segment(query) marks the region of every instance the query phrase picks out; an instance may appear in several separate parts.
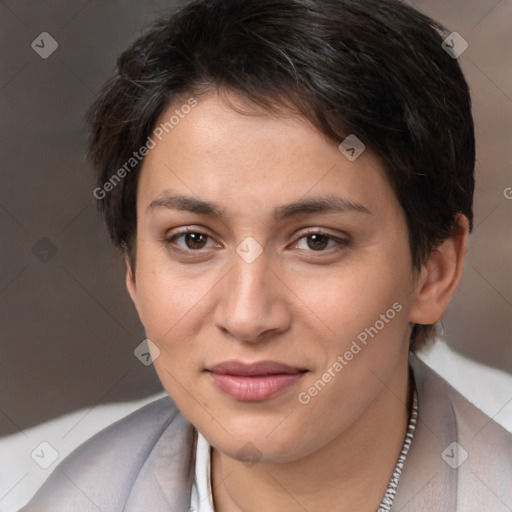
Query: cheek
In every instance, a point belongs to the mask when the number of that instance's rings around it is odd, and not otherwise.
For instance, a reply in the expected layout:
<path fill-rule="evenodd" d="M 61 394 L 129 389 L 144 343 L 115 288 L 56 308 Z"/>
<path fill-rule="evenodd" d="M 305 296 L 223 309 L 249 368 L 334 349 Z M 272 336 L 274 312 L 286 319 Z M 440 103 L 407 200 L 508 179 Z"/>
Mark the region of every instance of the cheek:
<path fill-rule="evenodd" d="M 140 315 L 148 336 L 151 335 L 163 342 L 172 339 L 175 331 L 186 328 L 193 329 L 195 324 L 194 320 L 199 317 L 209 291 L 212 285 L 209 281 L 207 276 L 187 276 L 179 266 L 170 264 L 162 251 L 158 251 L 155 256 L 142 254 L 138 263 L 137 282 L 137 296 Z"/>
<path fill-rule="evenodd" d="M 294 293 L 313 314 L 311 327 L 315 328 L 314 323 L 330 337 L 335 336 L 342 340 L 346 340 L 355 336 L 364 328 L 374 325 L 377 320 L 391 308 L 390 315 L 394 316 L 393 304 L 398 302 L 404 307 L 404 302 L 407 296 L 407 279 L 399 269 L 403 268 L 400 263 L 395 266 L 381 261 L 371 262 L 362 259 L 358 262 L 335 269 L 318 278 L 313 278 L 306 273 L 294 275 L 289 284 Z"/>
<path fill-rule="evenodd" d="M 201 360 L 201 348 L 195 340 L 199 339 L 199 331 L 202 323 L 197 320 L 201 315 L 202 304 L 201 299 L 204 295 L 200 285 L 186 282 L 171 273 L 161 271 L 153 266 L 151 272 L 141 274 L 138 286 L 138 292 L 141 306 L 140 312 L 147 338 L 158 346 L 160 353 L 154 362 L 155 369 L 167 393 L 172 396 L 176 403 L 187 410 L 190 406 L 190 395 L 185 391 L 192 388 L 193 380 L 199 370 L 198 365 Z M 195 396 L 196 400 L 201 400 L 200 396 Z"/>
<path fill-rule="evenodd" d="M 322 337 L 314 335 L 319 331 L 319 322 L 312 323 L 307 337 L 317 343 L 316 354 L 323 350 L 327 356 L 301 388 L 303 404 L 299 410 L 305 414 L 304 420 L 312 429 L 316 423 L 315 418 L 329 418 L 329 426 L 322 434 L 324 441 L 329 441 L 340 428 L 346 428 L 358 418 L 382 388 L 382 383 L 388 381 L 399 359 L 406 349 L 408 323 L 405 284 L 398 281 L 396 275 L 367 272 L 363 275 L 353 274 L 330 280 L 328 286 L 309 286 L 311 309 L 321 312 L 321 321 L 329 326 L 331 333 Z"/>
<path fill-rule="evenodd" d="M 183 406 L 187 407 L 187 398 L 191 398 L 183 389 L 191 389 L 191 380 L 199 370 L 198 366 L 201 361 L 201 348 L 196 341 L 200 338 L 199 333 L 201 323 L 196 320 L 200 314 L 201 305 L 199 291 L 195 288 L 186 287 L 182 292 L 179 283 L 155 272 L 140 278 L 138 292 L 141 296 L 141 316 L 145 330 L 146 337 L 156 345 L 160 351 L 159 355 L 154 361 L 154 366 L 161 381 L 169 395 Z M 184 400 L 182 405 L 180 397 Z"/>

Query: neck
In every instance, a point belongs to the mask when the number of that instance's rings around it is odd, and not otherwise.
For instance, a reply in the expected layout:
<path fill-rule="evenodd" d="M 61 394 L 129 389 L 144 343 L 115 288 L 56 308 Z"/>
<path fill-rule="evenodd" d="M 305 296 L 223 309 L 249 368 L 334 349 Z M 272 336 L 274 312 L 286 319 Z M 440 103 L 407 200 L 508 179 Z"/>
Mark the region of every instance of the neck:
<path fill-rule="evenodd" d="M 408 352 L 405 363 L 398 361 L 397 368 L 362 415 L 345 431 L 320 450 L 302 459 L 288 463 L 261 463 L 251 466 L 226 456 L 213 448 L 211 462 L 212 484 L 216 512 L 258 512 L 262 510 L 269 512 L 322 512 L 326 510 L 372 512 L 377 509 L 389 483 L 405 438 L 412 400 L 412 395 L 407 362 Z"/>

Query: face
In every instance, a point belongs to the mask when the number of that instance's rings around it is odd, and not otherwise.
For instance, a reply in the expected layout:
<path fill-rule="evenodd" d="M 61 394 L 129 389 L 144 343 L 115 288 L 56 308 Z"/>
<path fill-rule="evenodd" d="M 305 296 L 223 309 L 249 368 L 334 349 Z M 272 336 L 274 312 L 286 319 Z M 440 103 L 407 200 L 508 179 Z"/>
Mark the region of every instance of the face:
<path fill-rule="evenodd" d="M 134 275 L 128 270 L 127 283 L 147 335 L 161 352 L 153 363 L 165 388 L 185 416 L 220 452 L 241 459 L 248 446 L 255 447 L 264 461 L 293 461 L 322 449 L 357 422 L 400 365 L 406 365 L 414 282 L 405 216 L 387 180 L 378 159 L 368 148 L 353 162 L 303 118 L 293 115 L 273 116 L 254 110 L 248 115 L 236 112 L 220 97 L 214 95 L 202 97 L 146 156 L 138 184 L 136 267 Z M 179 105 L 172 105 L 162 116 L 161 121 L 168 120 Z M 231 95 L 231 102 L 242 101 Z"/>

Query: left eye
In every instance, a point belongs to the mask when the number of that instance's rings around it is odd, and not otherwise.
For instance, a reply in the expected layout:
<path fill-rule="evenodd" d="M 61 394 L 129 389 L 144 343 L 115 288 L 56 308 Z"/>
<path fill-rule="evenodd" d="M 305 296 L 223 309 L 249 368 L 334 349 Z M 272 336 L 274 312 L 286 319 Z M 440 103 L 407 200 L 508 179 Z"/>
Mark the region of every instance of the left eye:
<path fill-rule="evenodd" d="M 323 251 L 327 249 L 330 249 L 336 246 L 344 244 L 344 241 L 329 235 L 321 233 L 310 233 L 305 236 L 301 237 L 296 244 L 296 248 L 301 249 L 317 251 Z"/>

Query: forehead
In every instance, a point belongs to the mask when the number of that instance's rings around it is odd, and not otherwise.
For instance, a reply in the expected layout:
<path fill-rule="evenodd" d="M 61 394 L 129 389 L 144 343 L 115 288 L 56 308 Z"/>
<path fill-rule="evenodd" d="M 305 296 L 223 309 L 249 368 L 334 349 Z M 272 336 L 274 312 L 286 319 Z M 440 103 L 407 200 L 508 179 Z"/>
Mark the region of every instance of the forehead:
<path fill-rule="evenodd" d="M 285 200 L 296 201 L 301 198 L 342 192 L 347 199 L 356 203 L 395 202 L 394 195 L 385 175 L 384 169 L 377 156 L 367 147 L 357 159 L 351 161 L 335 142 L 330 140 L 303 117 L 292 113 L 274 114 L 241 103 L 237 97 L 231 96 L 228 100 L 212 94 L 198 99 L 195 107 L 185 108 L 187 101 L 168 106 L 156 123 L 161 139 L 154 138 L 156 145 L 145 158 L 139 183 L 139 197 L 147 206 L 168 189 L 209 200 L 222 201 L 227 207 L 244 202 L 246 207 L 252 206 L 264 208 Z"/>

